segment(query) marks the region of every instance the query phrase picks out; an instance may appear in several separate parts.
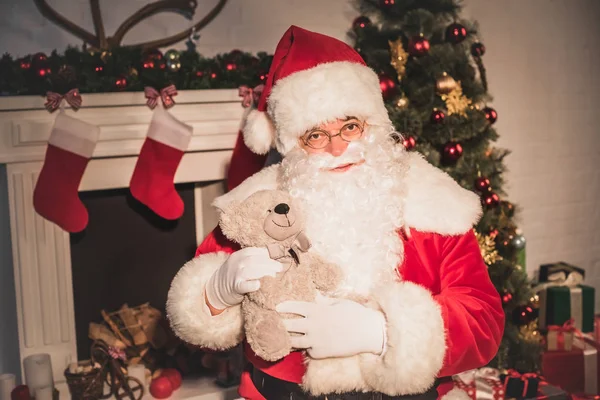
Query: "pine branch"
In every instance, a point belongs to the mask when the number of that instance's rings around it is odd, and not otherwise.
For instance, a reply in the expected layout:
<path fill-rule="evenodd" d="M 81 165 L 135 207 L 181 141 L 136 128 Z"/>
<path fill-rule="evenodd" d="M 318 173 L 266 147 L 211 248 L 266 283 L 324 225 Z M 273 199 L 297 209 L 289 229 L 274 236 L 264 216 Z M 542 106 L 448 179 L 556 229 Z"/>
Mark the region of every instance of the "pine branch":
<path fill-rule="evenodd" d="M 97 47 L 99 46 L 98 38 L 91 33 L 70 21 L 51 7 L 45 0 L 33 0 L 35 4 L 43 16 L 54 23 L 92 46 Z"/>

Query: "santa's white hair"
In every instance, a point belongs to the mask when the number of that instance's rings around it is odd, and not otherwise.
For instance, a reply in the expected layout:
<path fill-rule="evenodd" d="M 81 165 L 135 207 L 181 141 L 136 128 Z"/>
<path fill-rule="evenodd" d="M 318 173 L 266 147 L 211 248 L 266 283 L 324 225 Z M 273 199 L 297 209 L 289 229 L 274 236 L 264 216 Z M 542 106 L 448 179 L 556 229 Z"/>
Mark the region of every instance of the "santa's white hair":
<path fill-rule="evenodd" d="M 398 279 L 397 268 L 403 257 L 403 244 L 398 232 L 403 227 L 403 178 L 408 169 L 407 153 L 402 146 L 394 143 L 390 134 L 394 130 L 389 126 L 371 126 L 367 127 L 362 139 L 350 143 L 347 149 L 341 156 L 335 157 L 328 153 L 310 154 L 299 148 L 292 149 L 283 159 L 281 182 L 282 188 L 301 201 L 306 219 L 306 231 L 313 244 L 313 250 L 327 260 L 337 264 L 343 269 L 345 277 L 343 284 L 333 295 L 345 295 L 350 294 L 367 295 L 376 284 Z M 363 164 L 354 166 L 345 172 L 332 172 L 328 169 L 362 160 Z"/>

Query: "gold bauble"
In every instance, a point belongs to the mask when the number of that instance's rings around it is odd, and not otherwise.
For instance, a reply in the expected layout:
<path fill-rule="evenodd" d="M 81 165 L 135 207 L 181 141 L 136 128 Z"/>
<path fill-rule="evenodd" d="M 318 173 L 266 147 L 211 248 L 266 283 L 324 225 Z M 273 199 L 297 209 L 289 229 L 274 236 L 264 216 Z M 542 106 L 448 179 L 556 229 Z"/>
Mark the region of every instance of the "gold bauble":
<path fill-rule="evenodd" d="M 441 94 L 448 94 L 455 90 L 457 87 L 457 83 L 455 79 L 446 73 L 444 72 L 442 77 L 439 78 L 436 83 L 436 88 L 438 93 Z"/>
<path fill-rule="evenodd" d="M 408 107 L 409 101 L 407 97 L 403 95 L 397 102 L 396 105 L 398 108 L 403 109 Z"/>
<path fill-rule="evenodd" d="M 405 67 L 408 60 L 408 53 L 404 50 L 401 39 L 397 39 L 396 41 L 388 41 L 389 47 L 390 47 L 391 59 L 390 63 L 394 68 L 398 75 L 398 80 L 401 80 L 405 73 Z"/>

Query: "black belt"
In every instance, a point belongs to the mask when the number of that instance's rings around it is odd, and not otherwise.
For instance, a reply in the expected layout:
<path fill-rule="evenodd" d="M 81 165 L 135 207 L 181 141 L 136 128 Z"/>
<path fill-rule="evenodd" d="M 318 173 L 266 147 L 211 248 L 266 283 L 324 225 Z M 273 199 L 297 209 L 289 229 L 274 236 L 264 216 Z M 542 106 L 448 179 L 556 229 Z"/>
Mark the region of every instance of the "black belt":
<path fill-rule="evenodd" d="M 331 394 L 318 396 L 314 396 L 304 391 L 298 384 L 273 377 L 252 366 L 252 380 L 256 388 L 265 399 L 270 400 L 437 400 L 438 396 L 437 389 L 438 384 L 437 380 L 432 388 L 422 394 L 395 396 L 390 396 L 376 392 L 351 392 L 339 394 Z"/>

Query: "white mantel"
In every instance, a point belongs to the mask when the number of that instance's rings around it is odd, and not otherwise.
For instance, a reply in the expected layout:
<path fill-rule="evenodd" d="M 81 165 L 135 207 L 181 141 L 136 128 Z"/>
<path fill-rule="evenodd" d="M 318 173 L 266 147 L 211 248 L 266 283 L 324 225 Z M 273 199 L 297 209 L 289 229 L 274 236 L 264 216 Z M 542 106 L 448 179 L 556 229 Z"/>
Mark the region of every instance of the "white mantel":
<path fill-rule="evenodd" d="M 44 97 L 38 96 L 0 97 L 0 163 L 7 164 L 11 232 L 18 324 L 20 356 L 22 360 L 29 355 L 37 353 L 49 353 L 52 358 L 54 377 L 62 399 L 69 397 L 63 373 L 69 362 L 77 361 L 69 234 L 37 214 L 33 207 L 33 192 L 37 178 L 41 170 L 48 140 L 56 112 L 52 114 L 44 109 Z M 88 165 L 80 186 L 80 191 L 127 188 L 152 115 L 141 92 L 83 94 L 83 107 L 77 111 L 66 109 L 67 114 L 100 127 L 100 134 L 92 159 Z M 223 180 L 244 110 L 236 89 L 216 90 L 181 91 L 175 98 L 176 106 L 168 110 L 177 118 L 193 127 L 193 137 L 178 169 L 175 179 L 175 183 Z M 209 388 L 205 382 L 192 382 L 190 387 L 182 389 L 176 398 L 231 399 L 234 393 Z M 203 228 L 202 210 L 196 215 L 198 231 Z M 195 202 L 203 202 L 200 188 Z M 206 209 L 206 204 L 197 204 L 197 210 Z"/>

